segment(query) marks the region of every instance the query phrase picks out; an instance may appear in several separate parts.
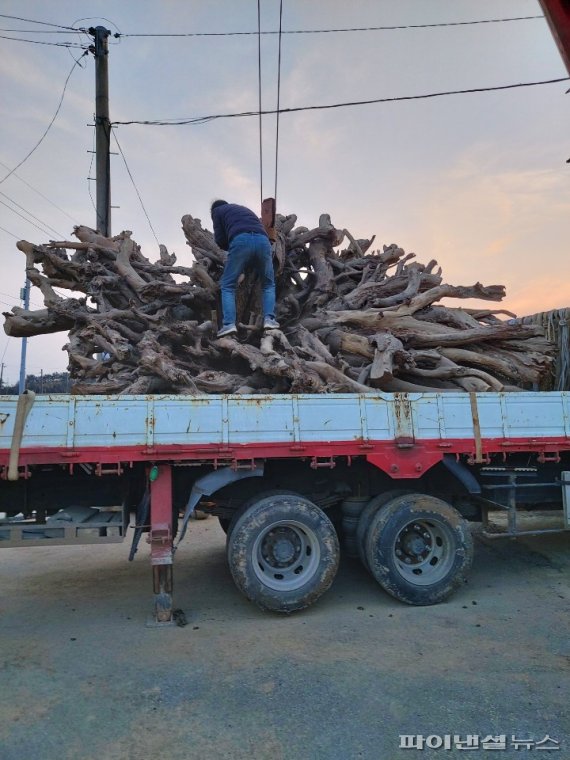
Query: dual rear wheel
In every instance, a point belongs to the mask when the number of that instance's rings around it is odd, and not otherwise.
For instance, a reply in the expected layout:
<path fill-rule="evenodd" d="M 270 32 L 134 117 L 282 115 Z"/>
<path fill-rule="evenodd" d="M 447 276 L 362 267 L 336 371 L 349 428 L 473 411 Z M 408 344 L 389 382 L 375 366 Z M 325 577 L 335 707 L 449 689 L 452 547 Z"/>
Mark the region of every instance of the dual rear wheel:
<path fill-rule="evenodd" d="M 338 568 L 340 555 L 339 542 L 333 523 L 320 508 L 301 495 L 286 491 L 276 491 L 260 495 L 242 506 L 227 527 L 227 554 L 230 571 L 237 586 L 244 595 L 263 609 L 285 613 L 303 609 L 316 601 L 331 586 Z M 424 494 L 395 490 L 376 496 L 365 506 L 358 519 L 355 540 L 362 562 L 385 591 L 402 602 L 414 605 L 430 605 L 443 601 L 465 581 L 473 560 L 473 542 L 467 523 L 455 509 L 440 499 Z"/>
<path fill-rule="evenodd" d="M 443 601 L 465 582 L 473 560 L 473 540 L 467 523 L 455 509 L 445 502 L 435 497 L 418 493 L 404 493 L 382 502 L 373 513 L 366 516 L 366 525 L 361 532 L 361 542 L 360 547 L 365 565 L 384 590 L 401 601 L 413 605 L 432 605 Z"/>

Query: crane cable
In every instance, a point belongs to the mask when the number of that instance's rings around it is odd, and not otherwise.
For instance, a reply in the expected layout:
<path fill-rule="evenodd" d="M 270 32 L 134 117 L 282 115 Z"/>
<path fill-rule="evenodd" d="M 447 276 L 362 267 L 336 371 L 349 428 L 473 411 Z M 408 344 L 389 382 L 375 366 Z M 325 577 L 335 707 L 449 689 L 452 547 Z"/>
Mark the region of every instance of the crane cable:
<path fill-rule="evenodd" d="M 258 33 L 258 88 L 259 132 L 259 152 L 260 174 L 260 202 L 263 203 L 263 159 L 262 136 L 262 111 L 261 88 L 261 17 L 260 0 L 257 0 Z"/>
<path fill-rule="evenodd" d="M 277 95 L 276 118 L 276 131 L 275 154 L 275 181 L 274 192 L 275 208 L 277 204 L 278 167 L 279 137 L 280 102 L 281 63 L 282 22 L 283 6 L 283 0 L 280 0 L 279 30 L 278 43 L 278 60 L 277 83 Z"/>
<path fill-rule="evenodd" d="M 278 46 L 277 85 L 276 124 L 275 151 L 274 190 L 274 200 L 276 206 L 278 182 L 279 133 L 280 107 L 281 62 L 282 34 L 283 0 L 280 0 L 279 17 Z M 260 0 L 257 1 L 258 10 L 258 94 L 259 116 L 259 152 L 260 174 L 260 196 L 261 204 L 263 204 L 263 144 L 262 121 L 261 50 L 261 17 Z"/>

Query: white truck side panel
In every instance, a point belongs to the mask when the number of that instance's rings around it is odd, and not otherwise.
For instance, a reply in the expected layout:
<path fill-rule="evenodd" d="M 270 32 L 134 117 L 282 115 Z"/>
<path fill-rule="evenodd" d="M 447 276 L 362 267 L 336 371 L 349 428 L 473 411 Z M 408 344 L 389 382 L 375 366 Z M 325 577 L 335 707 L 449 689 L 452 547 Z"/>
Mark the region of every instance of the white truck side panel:
<path fill-rule="evenodd" d="M 94 447 L 223 444 L 325 442 L 364 440 L 390 441 L 399 438 L 414 437 L 416 441 L 427 440 L 473 439 L 475 434 L 470 394 L 450 392 L 417 394 L 369 394 L 234 396 L 37 396 L 26 422 L 21 448 L 41 447 L 74 448 Z M 570 438 L 570 392 L 549 393 L 485 393 L 476 396 L 481 438 Z M 10 449 L 16 412 L 17 397 L 0 397 L 0 449 Z"/>

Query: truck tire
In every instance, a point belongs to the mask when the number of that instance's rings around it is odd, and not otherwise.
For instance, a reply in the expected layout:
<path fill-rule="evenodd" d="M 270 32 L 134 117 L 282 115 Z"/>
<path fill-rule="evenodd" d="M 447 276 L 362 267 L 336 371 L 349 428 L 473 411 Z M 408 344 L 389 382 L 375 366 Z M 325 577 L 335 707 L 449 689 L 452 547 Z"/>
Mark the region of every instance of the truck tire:
<path fill-rule="evenodd" d="M 388 502 L 398 496 L 410 493 L 410 491 L 405 489 L 393 489 L 377 495 L 370 500 L 360 515 L 357 526 L 355 536 L 355 540 L 357 553 L 363 565 L 368 569 L 368 562 L 366 557 L 365 544 L 367 532 L 373 518 L 377 511 Z"/>
<path fill-rule="evenodd" d="M 278 496 L 287 495 L 302 498 L 300 494 L 292 490 L 284 489 L 266 489 L 251 497 L 244 501 L 235 511 L 232 517 L 228 521 L 227 528 L 222 527 L 226 535 L 226 551 L 227 551 L 231 534 L 237 522 L 243 514 L 246 511 L 254 504 L 262 499 L 272 496 Z"/>
<path fill-rule="evenodd" d="M 445 600 L 465 581 L 473 560 L 473 540 L 467 523 L 455 509 L 440 499 L 423 494 L 413 493 L 394 498 L 379 509 L 372 519 L 365 540 L 365 550 L 369 570 L 384 590 L 400 601 L 413 605 L 433 605 Z"/>
<path fill-rule="evenodd" d="M 369 497 L 352 496 L 345 499 L 341 502 L 341 512 L 344 517 L 349 517 L 358 519 L 369 500 Z"/>
<path fill-rule="evenodd" d="M 288 495 L 275 495 L 260 499 L 246 509 L 235 524 L 229 538 L 227 552 L 230 571 L 239 590 L 250 600 L 265 610 L 287 613 L 302 609 L 313 603 L 330 587 L 337 572 L 340 554 L 338 537 L 330 520 L 320 508 L 304 497 Z"/>

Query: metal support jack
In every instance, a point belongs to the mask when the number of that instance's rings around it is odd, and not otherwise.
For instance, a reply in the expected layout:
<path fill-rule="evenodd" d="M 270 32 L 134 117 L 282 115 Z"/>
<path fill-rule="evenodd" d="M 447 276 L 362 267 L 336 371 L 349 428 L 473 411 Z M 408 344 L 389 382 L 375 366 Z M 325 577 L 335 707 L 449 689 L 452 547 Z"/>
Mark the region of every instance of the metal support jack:
<path fill-rule="evenodd" d="M 153 466 L 149 473 L 150 487 L 150 532 L 148 540 L 150 544 L 153 576 L 154 610 L 153 619 L 147 624 L 152 627 L 160 627 L 176 625 L 173 619 L 172 597 L 173 587 L 173 520 L 172 497 L 172 473 L 170 465 Z"/>

